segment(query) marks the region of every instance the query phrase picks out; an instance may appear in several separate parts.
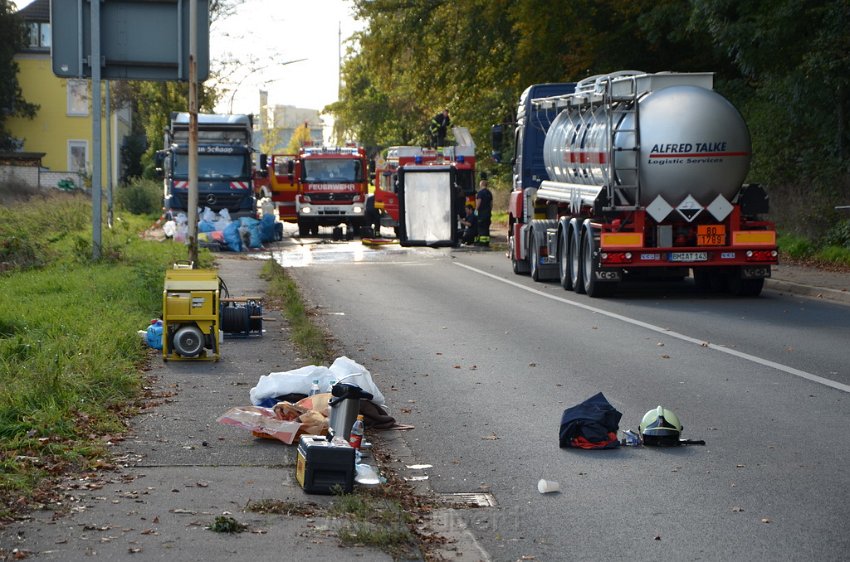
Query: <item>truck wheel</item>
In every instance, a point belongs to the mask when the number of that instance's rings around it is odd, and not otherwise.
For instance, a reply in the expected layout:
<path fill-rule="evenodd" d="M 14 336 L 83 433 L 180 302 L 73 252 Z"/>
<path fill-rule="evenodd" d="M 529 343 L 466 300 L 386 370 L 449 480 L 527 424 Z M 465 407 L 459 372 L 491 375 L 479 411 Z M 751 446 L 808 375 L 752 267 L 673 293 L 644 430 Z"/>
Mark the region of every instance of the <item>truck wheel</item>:
<path fill-rule="evenodd" d="M 530 246 L 528 254 L 529 258 L 530 276 L 535 282 L 540 281 L 540 265 L 539 248 L 535 238 L 534 232 L 532 231 L 529 236 L 530 240 Z"/>
<path fill-rule="evenodd" d="M 735 275 L 730 275 L 728 279 L 729 289 L 733 295 L 743 297 L 755 297 L 760 295 L 764 285 L 764 279 L 742 279 Z"/>
<path fill-rule="evenodd" d="M 573 289 L 578 294 L 583 294 L 585 290 L 583 279 L 581 255 L 581 236 L 579 231 L 572 230 L 570 240 L 568 245 L 569 251 L 568 261 L 569 263 L 570 277 Z"/>
<path fill-rule="evenodd" d="M 299 237 L 304 237 L 309 236 L 309 234 L 310 230 L 309 225 L 299 222 L 298 225 L 299 233 Z"/>
<path fill-rule="evenodd" d="M 515 244 L 516 236 L 509 236 L 509 256 L 511 260 L 511 266 L 514 274 L 525 274 L 529 273 L 529 270 L 527 261 L 516 259 L 515 255 Z"/>
<path fill-rule="evenodd" d="M 595 243 L 593 235 L 590 230 L 584 230 L 582 238 L 583 243 L 582 248 L 581 265 L 584 289 L 584 291 L 590 298 L 598 298 L 608 296 L 613 293 L 616 283 L 601 283 L 596 279 L 596 274 L 599 269 L 593 255 L 595 247 Z"/>
<path fill-rule="evenodd" d="M 568 232 L 565 228 L 561 233 L 558 246 L 558 259 L 560 283 L 565 290 L 572 290 L 573 284 L 570 268 L 569 249 L 569 239 Z"/>

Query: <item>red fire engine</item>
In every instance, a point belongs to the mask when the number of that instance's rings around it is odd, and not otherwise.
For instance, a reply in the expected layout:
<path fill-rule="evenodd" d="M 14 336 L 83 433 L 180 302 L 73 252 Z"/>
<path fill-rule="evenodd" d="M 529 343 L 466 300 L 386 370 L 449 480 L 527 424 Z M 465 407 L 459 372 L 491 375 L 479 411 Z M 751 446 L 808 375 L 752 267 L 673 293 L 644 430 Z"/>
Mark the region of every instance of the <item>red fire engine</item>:
<path fill-rule="evenodd" d="M 370 222 L 379 222 L 380 226 L 392 227 L 398 237 L 399 227 L 398 171 L 406 165 L 451 165 L 455 167 L 457 182 L 466 204 L 475 205 L 476 182 L 475 177 L 475 145 L 467 129 L 463 127 L 454 127 L 453 132 L 458 145 L 435 149 L 416 146 L 394 146 L 387 149 L 386 158 L 376 161 L 373 203 L 374 213 L 370 202 Z"/>

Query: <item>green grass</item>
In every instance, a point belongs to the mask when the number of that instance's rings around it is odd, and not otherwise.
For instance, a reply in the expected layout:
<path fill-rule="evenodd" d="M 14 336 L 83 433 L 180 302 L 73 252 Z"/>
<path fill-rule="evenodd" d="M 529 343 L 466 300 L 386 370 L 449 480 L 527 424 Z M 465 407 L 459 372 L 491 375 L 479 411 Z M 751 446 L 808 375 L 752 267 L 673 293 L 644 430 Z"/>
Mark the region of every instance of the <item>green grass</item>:
<path fill-rule="evenodd" d="M 850 248 L 842 246 L 826 246 L 815 252 L 813 257 L 818 263 L 829 264 L 833 264 L 841 266 L 850 267 Z"/>
<path fill-rule="evenodd" d="M 329 515 L 344 519 L 344 524 L 336 531 L 343 545 L 364 545 L 378 548 L 397 557 L 410 555 L 417 547 L 418 539 L 411 531 L 412 518 L 399 501 L 381 490 L 364 490 L 357 494 L 345 494 L 337 496 L 329 510 Z"/>
<path fill-rule="evenodd" d="M 165 271 L 175 261 L 186 258 L 188 249 L 181 244 L 143 241 L 137 234 L 150 224 L 149 217 L 117 212 L 113 228 L 101 228 L 101 259 L 92 261 L 91 199 L 81 195 L 58 194 L 10 203 L 0 209 L 1 268 L 0 273 L 0 517 L 12 516 L 18 497 L 38 501 L 50 491 L 50 477 L 65 471 L 93 469 L 105 463 L 105 435 L 124 432 L 123 418 L 142 389 L 141 366 L 150 354 L 137 332 L 161 314 L 161 296 Z M 202 254 L 207 265 L 212 259 L 207 252 Z"/>
<path fill-rule="evenodd" d="M 286 273 L 285 269 L 273 260 L 267 260 L 264 265 L 262 275 L 269 283 L 267 291 L 268 297 L 273 301 L 280 301 L 284 314 L 289 322 L 291 339 L 305 357 L 317 365 L 330 363 L 333 359 L 331 350 L 325 332 L 313 322 L 294 280 Z"/>
<path fill-rule="evenodd" d="M 779 236 L 777 241 L 780 251 L 780 262 L 784 257 L 794 261 L 804 262 L 820 266 L 833 266 L 846 267 L 850 266 L 850 248 L 845 245 L 838 245 L 822 243 L 818 244 L 806 238 L 794 235 L 784 234 Z"/>

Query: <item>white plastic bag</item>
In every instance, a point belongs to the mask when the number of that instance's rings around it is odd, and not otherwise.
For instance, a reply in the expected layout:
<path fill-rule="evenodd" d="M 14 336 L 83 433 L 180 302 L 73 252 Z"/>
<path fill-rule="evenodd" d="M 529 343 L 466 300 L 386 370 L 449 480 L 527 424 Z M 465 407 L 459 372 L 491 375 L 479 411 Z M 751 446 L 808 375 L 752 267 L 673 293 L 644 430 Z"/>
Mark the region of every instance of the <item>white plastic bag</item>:
<path fill-rule="evenodd" d="M 290 394 L 308 394 L 313 380 L 318 379 L 320 388 L 326 388 L 331 381 L 356 385 L 373 395 L 372 402 L 378 405 L 385 405 L 385 397 L 374 383 L 368 370 L 349 358 L 343 356 L 336 359 L 330 368 L 312 365 L 289 371 L 281 372 L 274 372 L 261 376 L 256 386 L 251 389 L 249 394 L 252 405 L 260 405 L 267 399 Z"/>

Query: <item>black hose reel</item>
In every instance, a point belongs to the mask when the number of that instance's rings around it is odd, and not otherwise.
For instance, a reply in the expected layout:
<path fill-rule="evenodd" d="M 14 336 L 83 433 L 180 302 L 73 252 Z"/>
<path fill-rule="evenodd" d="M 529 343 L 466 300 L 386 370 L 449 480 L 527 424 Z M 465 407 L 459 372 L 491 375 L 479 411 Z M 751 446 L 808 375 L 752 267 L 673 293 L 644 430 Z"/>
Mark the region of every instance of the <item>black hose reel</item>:
<path fill-rule="evenodd" d="M 263 330 L 262 326 L 263 314 L 261 300 L 257 298 L 222 298 L 221 303 L 221 321 L 222 331 L 227 335 L 245 337 L 252 335 L 262 335 Z"/>

